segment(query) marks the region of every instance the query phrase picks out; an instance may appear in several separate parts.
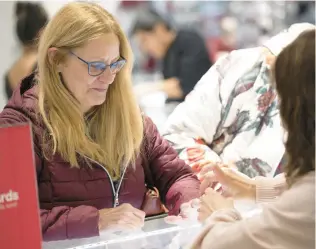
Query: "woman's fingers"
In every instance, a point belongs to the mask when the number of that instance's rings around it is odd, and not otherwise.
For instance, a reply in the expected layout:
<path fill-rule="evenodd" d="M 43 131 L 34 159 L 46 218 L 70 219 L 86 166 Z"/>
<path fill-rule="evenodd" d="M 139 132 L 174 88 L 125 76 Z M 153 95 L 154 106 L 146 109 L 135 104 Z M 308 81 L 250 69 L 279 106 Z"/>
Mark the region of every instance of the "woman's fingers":
<path fill-rule="evenodd" d="M 134 210 L 132 212 L 133 214 L 142 220 L 144 220 L 146 215 L 144 211 L 134 208 Z"/>
<path fill-rule="evenodd" d="M 209 172 L 212 171 L 212 168 L 215 164 L 211 162 L 207 161 L 208 162 L 202 162 L 204 163 L 200 166 L 201 168 L 200 174 L 202 177 Z"/>
<path fill-rule="evenodd" d="M 168 224 L 178 224 L 184 219 L 180 216 L 169 216 L 165 218 L 164 217 L 164 221 Z"/>
<path fill-rule="evenodd" d="M 191 206 L 192 208 L 196 208 L 200 207 L 200 199 L 193 199 L 191 202 Z"/>
<path fill-rule="evenodd" d="M 203 162 L 200 166 L 201 169 L 200 174 L 200 179 L 202 179 L 209 173 L 213 171 L 214 167 L 220 167 L 222 169 L 226 169 L 233 168 L 234 170 L 235 166 L 235 165 L 231 163 L 230 164 L 226 164 L 215 162 L 216 163 L 208 161 L 203 161 Z"/>
<path fill-rule="evenodd" d="M 203 222 L 212 214 L 212 210 L 210 210 L 208 206 L 204 204 L 203 206 L 202 204 L 199 210 L 198 216 L 198 220 L 201 222 Z"/>
<path fill-rule="evenodd" d="M 218 165 L 214 165 L 212 170 L 214 175 L 213 179 L 216 179 L 216 181 L 223 185 L 226 185 L 228 180 L 227 177 L 227 173 L 229 170 L 229 168 L 222 168 Z"/>
<path fill-rule="evenodd" d="M 200 193 L 201 195 L 204 194 L 205 190 L 210 187 L 215 183 L 215 176 L 213 172 L 209 172 L 204 178 L 202 182 L 201 181 L 200 189 Z"/>
<path fill-rule="evenodd" d="M 131 212 L 127 212 L 129 213 L 125 213 L 123 218 L 120 220 L 122 221 L 126 224 L 129 224 L 136 227 L 142 227 L 144 225 L 144 221 L 145 220 L 141 219 L 133 213 Z"/>
<path fill-rule="evenodd" d="M 221 194 L 222 196 L 227 198 L 230 197 L 230 198 L 234 196 L 233 195 L 232 191 L 231 191 L 227 188 L 222 188 L 221 190 Z"/>
<path fill-rule="evenodd" d="M 208 172 L 203 179 L 200 189 L 201 194 L 203 194 L 206 188 L 211 187 L 213 188 L 218 185 L 218 182 L 220 185 L 224 185 L 228 184 L 229 180 L 228 178 L 227 180 L 226 172 L 230 170 L 227 168 L 225 168 L 221 169 L 220 166 L 216 165 L 213 165 L 212 167 L 212 171 Z"/>

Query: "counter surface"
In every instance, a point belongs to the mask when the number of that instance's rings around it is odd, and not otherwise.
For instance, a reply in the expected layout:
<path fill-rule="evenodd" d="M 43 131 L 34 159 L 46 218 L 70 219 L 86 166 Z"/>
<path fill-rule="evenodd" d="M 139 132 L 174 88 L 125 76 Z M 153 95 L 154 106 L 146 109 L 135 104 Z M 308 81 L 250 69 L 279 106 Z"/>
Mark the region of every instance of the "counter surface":
<path fill-rule="evenodd" d="M 172 225 L 168 224 L 162 219 L 156 219 L 154 220 L 146 221 L 144 228 L 131 232 L 112 233 L 106 232 L 101 232 L 100 236 L 90 238 L 69 240 L 50 242 L 43 242 L 43 249 L 86 249 L 90 248 L 99 249 L 158 249 L 184 249 L 188 248 L 201 230 L 202 228 L 201 224 L 197 222 L 189 222 L 178 225 Z M 234 205 L 244 218 L 249 218 L 258 214 L 262 211 L 262 207 L 256 204 L 252 201 L 242 200 L 234 201 Z"/>
<path fill-rule="evenodd" d="M 200 231 L 201 227 L 200 223 L 193 223 L 180 226 L 167 224 L 163 219 L 155 219 L 157 220 L 146 221 L 144 227 L 139 230 L 131 232 L 112 233 L 106 232 L 101 232 L 99 237 L 93 237 L 89 238 L 59 241 L 49 242 L 43 242 L 43 249 L 86 249 L 90 248 L 101 249 L 119 249 L 123 248 L 134 249 L 161 249 L 165 248 L 170 249 L 177 249 L 182 248 L 191 243 L 196 234 Z"/>

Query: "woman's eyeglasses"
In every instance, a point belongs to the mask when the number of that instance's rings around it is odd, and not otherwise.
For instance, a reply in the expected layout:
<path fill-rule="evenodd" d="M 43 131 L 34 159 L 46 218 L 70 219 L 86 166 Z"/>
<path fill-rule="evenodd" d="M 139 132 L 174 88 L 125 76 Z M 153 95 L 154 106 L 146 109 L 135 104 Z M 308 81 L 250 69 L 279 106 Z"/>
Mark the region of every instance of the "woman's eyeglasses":
<path fill-rule="evenodd" d="M 71 51 L 70 50 L 70 54 L 76 57 L 81 61 L 88 65 L 88 74 L 91 76 L 98 76 L 100 75 L 109 67 L 112 74 L 115 74 L 119 72 L 123 67 L 126 63 L 126 59 L 124 59 L 121 55 L 121 58 L 115 62 L 112 63 L 108 65 L 101 61 L 89 62 L 88 62 L 81 58 Z"/>

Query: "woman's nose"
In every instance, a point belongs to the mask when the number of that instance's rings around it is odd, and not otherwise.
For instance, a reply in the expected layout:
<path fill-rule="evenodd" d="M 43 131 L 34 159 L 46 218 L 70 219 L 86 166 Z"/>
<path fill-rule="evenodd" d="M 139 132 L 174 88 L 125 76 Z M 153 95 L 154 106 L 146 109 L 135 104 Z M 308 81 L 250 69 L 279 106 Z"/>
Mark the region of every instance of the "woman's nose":
<path fill-rule="evenodd" d="M 110 68 L 106 68 L 106 70 L 99 76 L 99 80 L 106 84 L 112 84 L 116 75 L 111 72 Z"/>

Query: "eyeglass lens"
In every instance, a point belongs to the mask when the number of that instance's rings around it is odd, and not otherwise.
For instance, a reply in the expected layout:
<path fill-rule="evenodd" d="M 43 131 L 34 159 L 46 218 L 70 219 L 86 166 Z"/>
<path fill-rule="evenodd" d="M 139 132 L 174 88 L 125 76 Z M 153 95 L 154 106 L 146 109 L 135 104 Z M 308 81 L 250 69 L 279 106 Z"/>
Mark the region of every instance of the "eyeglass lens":
<path fill-rule="evenodd" d="M 105 70 L 109 66 L 102 62 L 92 62 L 90 63 L 89 64 L 89 74 L 93 76 L 96 76 L 102 74 Z M 119 72 L 123 67 L 125 64 L 125 60 L 119 60 L 109 65 L 111 73 L 115 74 Z"/>

